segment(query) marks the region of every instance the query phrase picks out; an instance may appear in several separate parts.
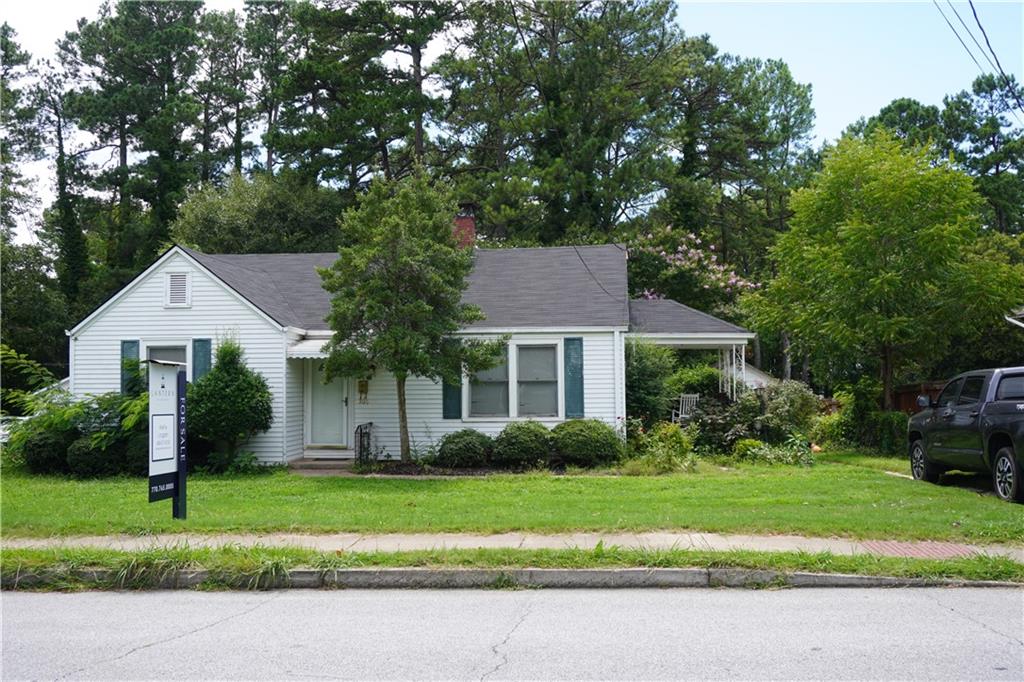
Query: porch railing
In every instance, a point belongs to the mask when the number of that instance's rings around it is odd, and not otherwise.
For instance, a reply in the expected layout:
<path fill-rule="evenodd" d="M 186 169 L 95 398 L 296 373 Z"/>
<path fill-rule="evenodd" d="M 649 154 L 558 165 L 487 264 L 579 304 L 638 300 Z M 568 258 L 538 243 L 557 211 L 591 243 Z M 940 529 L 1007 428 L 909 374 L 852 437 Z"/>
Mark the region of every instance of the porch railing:
<path fill-rule="evenodd" d="M 372 446 L 372 434 L 373 422 L 367 422 L 357 426 L 355 430 L 355 461 L 360 464 L 367 464 L 376 460 L 376 455 Z"/>

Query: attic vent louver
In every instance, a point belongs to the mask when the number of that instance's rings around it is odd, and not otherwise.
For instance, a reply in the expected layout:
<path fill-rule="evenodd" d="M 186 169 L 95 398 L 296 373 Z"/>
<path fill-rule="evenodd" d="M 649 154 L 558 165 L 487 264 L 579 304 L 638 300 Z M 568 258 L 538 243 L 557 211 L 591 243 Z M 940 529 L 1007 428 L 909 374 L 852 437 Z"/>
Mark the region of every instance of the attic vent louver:
<path fill-rule="evenodd" d="M 168 273 L 166 281 L 166 298 L 165 305 L 168 307 L 188 307 L 191 303 L 190 279 L 188 273 Z"/>

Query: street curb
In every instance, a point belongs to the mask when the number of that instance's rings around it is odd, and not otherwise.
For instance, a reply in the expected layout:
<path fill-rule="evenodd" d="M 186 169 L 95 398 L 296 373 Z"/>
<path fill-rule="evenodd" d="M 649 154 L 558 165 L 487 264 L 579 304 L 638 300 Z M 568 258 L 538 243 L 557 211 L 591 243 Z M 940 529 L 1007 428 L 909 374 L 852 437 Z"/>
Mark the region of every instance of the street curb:
<path fill-rule="evenodd" d="M 2 589 L 7 590 L 59 588 L 70 581 L 97 589 L 192 589 L 202 586 L 249 590 L 254 589 L 444 589 L 523 588 L 598 589 L 713 587 L 742 588 L 785 587 L 806 588 L 983 587 L 1024 588 L 1022 583 L 941 578 L 937 579 L 779 571 L 731 568 L 638 568 L 552 569 L 530 568 L 500 569 L 461 568 L 440 569 L 418 568 L 360 568 L 323 570 L 298 568 L 273 576 L 226 575 L 205 569 L 168 571 L 157 578 L 140 580 L 141 585 L 120 579 L 116 571 L 104 569 L 48 570 L 32 573 L 2 575 Z"/>

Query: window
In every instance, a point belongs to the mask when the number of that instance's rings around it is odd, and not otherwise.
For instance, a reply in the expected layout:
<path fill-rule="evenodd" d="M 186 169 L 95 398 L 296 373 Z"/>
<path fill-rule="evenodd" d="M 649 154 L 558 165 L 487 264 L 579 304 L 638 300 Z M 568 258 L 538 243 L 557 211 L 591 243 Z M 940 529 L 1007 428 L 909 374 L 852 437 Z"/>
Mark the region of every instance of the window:
<path fill-rule="evenodd" d="M 167 273 L 165 283 L 165 307 L 189 307 L 191 304 L 191 290 L 189 273 L 185 272 L 174 272 Z"/>
<path fill-rule="evenodd" d="M 470 417 L 509 417 L 509 390 L 507 352 L 501 364 L 491 369 L 479 372 L 470 382 Z"/>
<path fill-rule="evenodd" d="M 996 393 L 996 400 L 1024 400 L 1024 375 L 1012 375 L 1002 377 L 998 386 Z"/>
<path fill-rule="evenodd" d="M 186 348 L 183 346 L 152 346 L 147 348 L 148 359 L 185 364 L 187 361 Z"/>
<path fill-rule="evenodd" d="M 984 377 L 978 376 L 967 377 L 965 381 L 957 402 L 958 405 L 968 405 L 977 403 L 980 400 L 984 382 Z"/>
<path fill-rule="evenodd" d="M 523 345 L 517 347 L 517 369 L 518 417 L 558 417 L 558 389 L 557 346 L 551 345 L 541 346 Z"/>
<path fill-rule="evenodd" d="M 943 390 L 938 399 L 937 404 L 940 407 L 949 407 L 953 405 L 960 387 L 963 382 L 963 379 L 958 379 L 949 383 Z"/>

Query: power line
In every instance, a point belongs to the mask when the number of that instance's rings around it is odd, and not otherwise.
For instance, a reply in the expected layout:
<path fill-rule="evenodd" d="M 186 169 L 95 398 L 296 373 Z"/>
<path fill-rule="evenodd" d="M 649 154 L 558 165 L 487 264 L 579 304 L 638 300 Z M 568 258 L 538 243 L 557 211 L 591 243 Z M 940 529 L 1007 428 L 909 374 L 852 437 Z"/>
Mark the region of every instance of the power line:
<path fill-rule="evenodd" d="M 998 56 L 992 47 L 986 32 L 979 18 L 975 7 L 972 0 L 968 0 L 976 22 L 982 34 L 986 44 L 996 63 L 997 68 L 1005 84 L 1016 101 L 1021 111 L 1024 111 L 1024 104 L 1019 95 L 1000 64 Z"/>
<path fill-rule="evenodd" d="M 959 33 L 950 21 L 947 16 L 938 3 L 937 0 L 932 0 L 933 4 L 939 12 L 945 22 L 971 59 L 976 65 L 982 75 L 988 73 L 976 58 L 971 50 L 963 40 Z M 1024 122 L 1010 104 L 1000 94 L 1000 99 L 1002 99 L 1003 103 L 1018 122 L 1024 124 Z M 972 39 L 978 46 L 982 53 L 991 65 L 992 61 L 978 43 L 973 34 L 968 29 L 968 33 Z M 963 24 L 963 21 L 957 12 L 957 16 Z M 1011 87 L 1011 92 L 1016 96 Z M 957 11 L 953 8 L 955 13 Z M 992 64 L 994 68 L 996 65 Z M 1018 98 L 1018 104 L 1020 101 Z M 1004 78 L 1005 80 L 1005 73 Z"/>
<path fill-rule="evenodd" d="M 974 43 L 985 58 L 994 71 L 997 70 L 996 64 L 981 45 L 975 36 L 956 9 L 951 0 L 946 0 L 947 4 L 956 16 L 960 23 L 971 38 Z"/>
<path fill-rule="evenodd" d="M 605 294 L 618 303 L 628 303 L 628 296 L 627 300 L 621 299 L 609 292 L 591 270 L 576 245 L 571 245 L 586 271 L 593 280 L 601 289 Z"/>
<path fill-rule="evenodd" d="M 932 0 L 933 4 L 942 16 L 948 26 L 968 54 L 971 59 L 976 65 L 981 73 L 985 74 L 985 70 L 977 60 L 972 52 L 951 23 L 936 0 Z"/>

